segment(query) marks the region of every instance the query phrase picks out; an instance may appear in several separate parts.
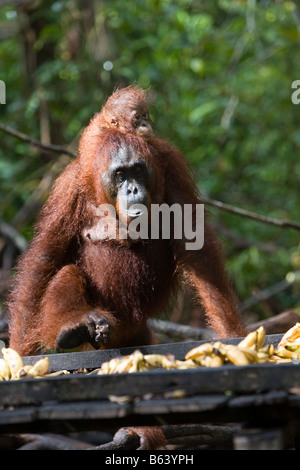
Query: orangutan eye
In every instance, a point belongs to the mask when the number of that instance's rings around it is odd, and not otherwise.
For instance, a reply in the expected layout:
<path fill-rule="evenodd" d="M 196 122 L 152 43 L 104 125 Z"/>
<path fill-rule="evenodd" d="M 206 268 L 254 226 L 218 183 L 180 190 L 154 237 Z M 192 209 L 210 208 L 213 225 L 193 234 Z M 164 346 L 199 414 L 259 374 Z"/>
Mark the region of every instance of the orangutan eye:
<path fill-rule="evenodd" d="M 115 177 L 116 181 L 120 183 L 124 181 L 125 177 L 124 172 L 120 170 L 115 173 Z"/>
<path fill-rule="evenodd" d="M 148 112 L 144 112 L 146 113 L 143 113 L 142 117 L 145 119 L 148 119 Z"/>

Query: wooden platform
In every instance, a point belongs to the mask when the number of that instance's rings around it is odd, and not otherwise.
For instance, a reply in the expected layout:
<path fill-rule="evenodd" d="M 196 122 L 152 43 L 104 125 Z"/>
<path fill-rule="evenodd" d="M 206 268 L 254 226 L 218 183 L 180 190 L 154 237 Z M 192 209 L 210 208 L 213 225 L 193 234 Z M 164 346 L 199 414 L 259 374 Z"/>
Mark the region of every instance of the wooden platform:
<path fill-rule="evenodd" d="M 107 429 L 131 425 L 157 425 L 161 423 L 225 423 L 231 422 L 244 423 L 244 434 L 236 437 L 236 448 L 248 447 L 245 442 L 256 442 L 253 428 L 268 436 L 269 441 L 277 448 L 285 448 L 291 446 L 291 441 L 298 442 L 300 415 L 300 365 L 289 363 L 285 364 L 254 364 L 241 367 L 228 365 L 217 368 L 204 368 L 185 370 L 169 370 L 159 369 L 143 372 L 108 375 L 89 375 L 72 373 L 65 376 L 0 382 L 0 433 L 23 432 L 44 432 L 48 430 L 63 432 L 71 428 L 75 430 Z M 82 367 L 93 369 L 100 367 L 101 363 L 118 356 L 129 354 L 138 348 L 49 355 L 51 369 L 75 371 Z M 179 359 L 183 359 L 186 352 L 202 342 L 186 342 L 152 346 L 146 346 L 139 348 L 144 354 L 152 353 L 173 354 Z M 266 338 L 267 343 L 277 344 L 282 336 L 271 335 Z M 36 363 L 38 356 L 24 358 L 24 363 L 31 364 Z M 287 444 L 282 437 L 282 433 L 289 438 Z M 238 343 L 237 339 L 225 342 Z M 274 432 L 277 437 L 274 442 Z"/>

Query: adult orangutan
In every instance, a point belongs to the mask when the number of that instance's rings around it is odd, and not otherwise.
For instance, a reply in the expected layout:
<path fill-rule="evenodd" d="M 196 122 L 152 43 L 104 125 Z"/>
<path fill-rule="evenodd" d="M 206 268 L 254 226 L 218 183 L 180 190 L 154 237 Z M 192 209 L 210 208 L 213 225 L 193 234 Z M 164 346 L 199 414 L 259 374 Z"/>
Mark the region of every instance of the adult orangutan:
<path fill-rule="evenodd" d="M 235 296 L 228 281 L 219 243 L 205 216 L 204 246 L 187 248 L 187 236 L 177 237 L 173 226 L 167 238 L 160 229 L 151 237 L 152 229 L 156 222 L 150 214 L 159 207 L 192 208 L 192 228 L 196 240 L 197 212 L 201 199 L 191 175 L 189 167 L 182 153 L 170 144 L 154 136 L 148 116 L 145 91 L 129 87 L 113 93 L 100 113 L 96 114 L 82 134 L 77 158 L 69 164 L 56 181 L 48 200 L 41 211 L 32 244 L 19 261 L 15 285 L 8 301 L 10 316 L 10 346 L 24 356 L 54 348 L 59 350 L 90 346 L 96 349 L 150 344 L 154 341 L 146 320 L 165 308 L 182 281 L 192 286 L 205 311 L 208 322 L 220 337 L 245 335 L 237 311 Z M 138 222 L 145 222 L 149 235 L 130 230 Z"/>

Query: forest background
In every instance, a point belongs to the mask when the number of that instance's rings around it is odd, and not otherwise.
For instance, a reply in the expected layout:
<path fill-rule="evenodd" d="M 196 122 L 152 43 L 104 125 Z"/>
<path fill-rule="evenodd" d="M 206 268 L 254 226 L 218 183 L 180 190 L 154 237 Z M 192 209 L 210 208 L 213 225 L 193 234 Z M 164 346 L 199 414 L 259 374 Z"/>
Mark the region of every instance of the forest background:
<path fill-rule="evenodd" d="M 300 106 L 294 82 L 300 79 L 300 11 L 296 2 L 279 0 L 206 0 L 137 0 L 130 2 L 119 0 L 68 0 L 64 1 L 24 0 L 1 0 L 0 5 L 0 79 L 5 85 L 5 96 L 0 107 L 0 313 L 5 314 L 4 299 L 11 282 L 13 268 L 20 253 L 24 251 L 33 234 L 33 222 L 55 178 L 76 152 L 80 133 L 115 88 L 137 83 L 151 90 L 151 113 L 156 134 L 170 141 L 184 152 L 192 167 L 200 190 L 207 201 L 213 223 L 224 245 L 228 269 L 238 295 L 246 323 L 269 317 L 293 308 L 300 314 L 299 180 L 300 176 Z M 178 303 L 166 318 L 177 322 L 200 326 L 197 313 L 190 304 L 189 295 L 180 296 Z M 58 147 L 49 150 L 48 145 L 62 146 L 69 154 Z M 255 219 L 257 215 L 265 217 L 265 221 Z M 222 209 L 217 201 L 227 205 Z M 40 141 L 44 146 L 32 145 Z"/>

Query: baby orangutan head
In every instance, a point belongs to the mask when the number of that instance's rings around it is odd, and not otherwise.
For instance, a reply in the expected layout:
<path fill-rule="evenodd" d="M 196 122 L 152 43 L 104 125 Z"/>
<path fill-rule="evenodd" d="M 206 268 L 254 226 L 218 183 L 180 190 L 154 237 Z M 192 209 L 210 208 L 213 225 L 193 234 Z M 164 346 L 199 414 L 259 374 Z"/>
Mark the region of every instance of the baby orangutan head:
<path fill-rule="evenodd" d="M 109 128 L 116 128 L 122 133 L 133 133 L 139 136 L 147 139 L 153 135 L 153 133 L 147 108 L 146 99 L 146 91 L 130 86 L 129 87 L 118 90 L 108 99 L 100 114 L 102 127 Z"/>

